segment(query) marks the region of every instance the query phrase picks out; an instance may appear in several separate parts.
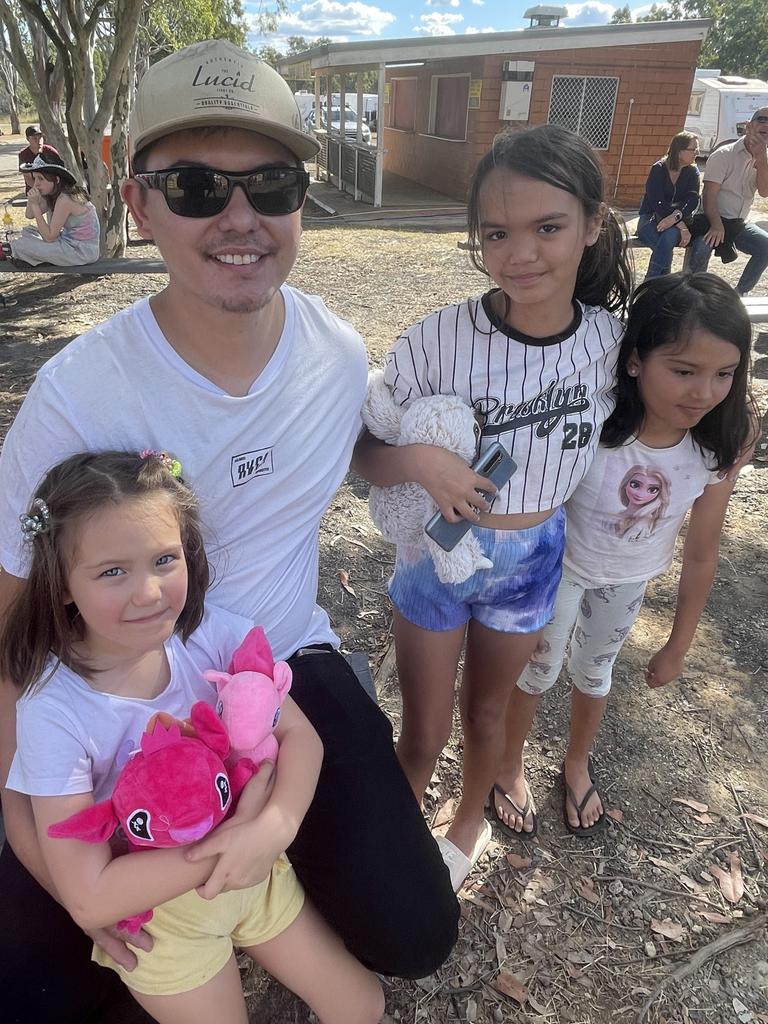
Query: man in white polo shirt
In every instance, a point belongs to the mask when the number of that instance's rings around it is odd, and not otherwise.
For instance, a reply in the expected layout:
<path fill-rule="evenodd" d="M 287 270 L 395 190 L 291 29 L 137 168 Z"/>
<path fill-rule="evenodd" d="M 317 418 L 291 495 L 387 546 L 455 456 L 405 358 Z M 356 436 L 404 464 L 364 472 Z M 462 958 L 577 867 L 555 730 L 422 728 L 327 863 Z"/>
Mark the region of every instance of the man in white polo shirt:
<path fill-rule="evenodd" d="M 690 270 L 694 272 L 706 271 L 712 250 L 728 239 L 739 251 L 751 256 L 736 286 L 736 290 L 743 296 L 753 289 L 768 265 L 768 233 L 756 225 L 745 223 L 731 226 L 733 221 L 746 221 L 756 193 L 763 197 L 768 197 L 768 106 L 756 111 L 747 126 L 745 135 L 737 141 L 719 148 L 708 157 L 704 175 L 703 210 L 709 221 L 709 231 L 692 242 Z"/>

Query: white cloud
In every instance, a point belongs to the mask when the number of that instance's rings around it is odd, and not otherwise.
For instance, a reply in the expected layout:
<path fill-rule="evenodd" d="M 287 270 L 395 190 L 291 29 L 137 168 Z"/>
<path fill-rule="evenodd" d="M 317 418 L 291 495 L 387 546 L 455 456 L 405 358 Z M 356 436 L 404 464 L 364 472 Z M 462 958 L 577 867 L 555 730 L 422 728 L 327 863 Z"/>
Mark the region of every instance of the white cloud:
<path fill-rule="evenodd" d="M 616 8 L 616 5 L 598 0 L 586 0 L 586 2 L 571 4 L 567 4 L 568 16 L 563 20 L 562 24 L 569 26 L 608 24 Z"/>
<path fill-rule="evenodd" d="M 458 8 L 460 5 L 460 0 L 425 0 L 426 6 L 435 7 L 449 7 Z"/>
<path fill-rule="evenodd" d="M 456 25 L 464 21 L 462 14 L 456 14 L 435 12 L 430 14 L 420 16 L 421 25 L 413 29 L 413 32 L 431 36 L 443 36 L 456 34 L 454 29 L 450 25 Z"/>
<path fill-rule="evenodd" d="M 385 29 L 396 21 L 396 16 L 391 12 L 357 0 L 342 2 L 338 0 L 313 0 L 301 4 L 279 20 L 279 36 L 263 37 L 259 30 L 256 16 L 252 17 L 249 41 L 256 46 L 265 43 L 279 47 L 277 40 L 292 35 L 302 36 L 310 42 L 321 36 L 331 37 L 335 41 L 345 41 L 350 39 L 380 36 Z"/>
<path fill-rule="evenodd" d="M 484 6 L 485 0 L 471 0 L 471 3 L 476 6 Z"/>
<path fill-rule="evenodd" d="M 493 33 L 501 31 L 493 27 L 485 27 L 481 28 L 469 26 L 465 30 L 466 34 Z"/>

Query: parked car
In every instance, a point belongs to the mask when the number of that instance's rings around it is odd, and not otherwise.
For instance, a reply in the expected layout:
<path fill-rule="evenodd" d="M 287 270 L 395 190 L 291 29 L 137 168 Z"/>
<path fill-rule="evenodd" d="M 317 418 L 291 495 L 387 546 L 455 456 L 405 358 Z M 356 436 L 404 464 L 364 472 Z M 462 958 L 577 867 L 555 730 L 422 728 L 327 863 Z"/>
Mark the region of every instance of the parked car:
<path fill-rule="evenodd" d="M 344 112 L 344 134 L 347 141 L 355 141 L 357 137 L 357 113 L 348 107 Z M 341 107 L 331 107 L 331 133 L 341 134 Z M 362 141 L 367 144 L 371 144 L 371 131 L 364 119 L 362 125 Z M 306 126 L 311 132 L 315 127 L 315 112 L 313 108 L 306 119 Z M 326 111 L 322 110 L 320 128 L 327 129 Z"/>

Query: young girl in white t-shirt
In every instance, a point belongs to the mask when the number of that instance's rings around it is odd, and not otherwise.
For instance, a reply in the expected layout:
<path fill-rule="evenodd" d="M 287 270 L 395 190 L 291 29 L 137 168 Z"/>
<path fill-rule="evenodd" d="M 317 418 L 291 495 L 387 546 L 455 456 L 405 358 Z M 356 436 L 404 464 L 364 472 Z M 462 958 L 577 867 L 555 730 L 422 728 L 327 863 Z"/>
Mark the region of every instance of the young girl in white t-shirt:
<path fill-rule="evenodd" d="M 467 519 L 494 568 L 478 571 L 463 584 L 442 584 L 424 551 L 398 545 L 396 569 L 390 585 L 403 716 L 397 754 L 419 802 L 451 731 L 454 687 L 460 652 L 466 638 L 466 658 L 460 697 L 463 731 L 463 792 L 453 820 L 439 846 L 457 889 L 489 841 L 492 830 L 483 813 L 490 791 L 492 811 L 499 821 L 494 787 L 505 744 L 505 712 L 517 678 L 536 645 L 540 629 L 550 619 L 560 575 L 564 536 L 563 505 L 592 461 L 602 424 L 612 409 L 614 366 L 623 326 L 611 313 L 624 309 L 631 283 L 620 226 L 604 202 L 604 181 L 598 158 L 585 141 L 564 129 L 549 125 L 499 136 L 474 173 L 468 201 L 469 235 L 477 266 L 496 286 L 479 297 L 442 309 L 403 333 L 386 360 L 385 379 L 399 405 L 432 394 L 459 395 L 474 409 L 482 425 L 481 452 L 500 440 L 519 466 L 513 478 L 497 492 L 453 453 L 428 445 L 390 447 L 365 438 L 358 445 L 353 466 L 380 487 L 411 480 L 423 484 L 449 521 Z M 523 787 L 508 811 L 528 818 L 532 808 Z M 487 502 L 479 490 L 492 491 Z"/>
<path fill-rule="evenodd" d="M 570 640 L 568 667 L 573 685 L 570 736 L 564 764 L 565 824 L 574 835 L 589 836 L 603 825 L 604 811 L 589 755 L 608 701 L 613 664 L 642 606 L 647 582 L 667 570 L 672 560 L 676 538 L 690 509 L 674 622 L 667 642 L 649 661 L 644 673 L 649 687 L 665 686 L 679 675 L 705 605 L 717 565 L 721 531 L 733 483 L 719 477 L 732 465 L 753 434 L 748 384 L 751 325 L 739 296 L 714 274 L 675 274 L 648 280 L 635 292 L 619 357 L 616 408 L 603 427 L 600 446 L 588 472 L 566 505 L 568 529 L 563 572 L 554 614 L 518 684 L 532 717 L 541 695 L 557 681 Z M 511 755 L 514 763 L 523 757 L 522 743 Z"/>
<path fill-rule="evenodd" d="M 293 840 L 312 799 L 322 760 L 322 744 L 309 722 L 288 696 L 274 730 L 281 749 L 270 794 L 259 803 L 257 777 L 245 787 L 235 814 L 204 839 L 197 851 L 179 847 L 118 856 L 126 850 L 110 843 L 51 838 L 47 828 L 109 797 L 122 765 L 138 747 L 148 722 L 159 711 L 184 720 L 197 700 L 216 706 L 216 692 L 201 674 L 207 669 L 227 670 L 232 654 L 252 625 L 246 619 L 203 604 L 209 575 L 194 496 L 179 478 L 180 466 L 164 453 L 91 452 L 70 457 L 47 473 L 21 523 L 31 549 L 29 574 L 0 637 L 0 671 L 23 692 L 17 707 L 17 750 L 6 786 L 31 796 L 38 837 L 49 874 L 50 889 L 83 929 L 98 929 L 153 908 L 153 917 L 144 927 L 154 940 L 151 950 L 136 948 L 137 966 L 129 972 L 95 946 L 94 960 L 117 971 L 138 1002 L 161 1024 L 248 1024 L 234 944 L 308 1002 L 324 1024 L 374 1024 L 383 1013 L 383 996 L 377 979 L 354 959 L 310 905 L 283 852 Z M 186 822 L 184 833 L 202 835 L 205 829 Z"/>

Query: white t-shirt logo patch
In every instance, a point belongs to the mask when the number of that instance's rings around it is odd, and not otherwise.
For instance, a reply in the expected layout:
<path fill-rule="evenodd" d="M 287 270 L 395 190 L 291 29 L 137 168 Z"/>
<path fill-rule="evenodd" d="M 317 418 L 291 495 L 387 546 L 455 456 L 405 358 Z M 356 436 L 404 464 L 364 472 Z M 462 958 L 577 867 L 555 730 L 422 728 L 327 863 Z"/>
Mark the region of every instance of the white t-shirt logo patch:
<path fill-rule="evenodd" d="M 231 471 L 232 483 L 234 487 L 240 486 L 259 476 L 273 474 L 273 449 L 270 447 L 263 449 L 249 452 L 233 456 L 231 460 Z"/>

